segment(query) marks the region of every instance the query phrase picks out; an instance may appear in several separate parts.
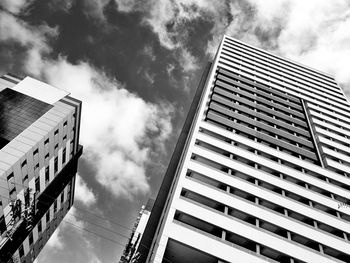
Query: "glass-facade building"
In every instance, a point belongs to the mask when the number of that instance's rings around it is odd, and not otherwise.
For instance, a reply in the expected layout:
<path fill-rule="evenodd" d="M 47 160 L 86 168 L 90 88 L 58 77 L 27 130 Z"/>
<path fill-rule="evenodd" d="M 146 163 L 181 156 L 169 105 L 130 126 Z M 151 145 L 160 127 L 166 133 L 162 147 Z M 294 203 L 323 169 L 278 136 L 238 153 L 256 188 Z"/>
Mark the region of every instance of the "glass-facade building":
<path fill-rule="evenodd" d="M 138 249 L 140 257 L 137 262 L 207 263 L 216 262 L 286 262 L 290 263 L 311 262 L 317 263 L 350 262 L 350 156 L 350 103 L 332 76 L 280 57 L 225 36 L 220 45 L 213 63 L 206 68 L 198 88 L 154 205 Z"/>
<path fill-rule="evenodd" d="M 33 262 L 74 202 L 74 185 L 78 159 L 82 153 L 82 148 L 79 144 L 79 137 L 81 106 L 81 102 L 69 96 L 69 93 L 29 77 L 23 79 L 10 74 L 0 77 L 0 262 Z"/>

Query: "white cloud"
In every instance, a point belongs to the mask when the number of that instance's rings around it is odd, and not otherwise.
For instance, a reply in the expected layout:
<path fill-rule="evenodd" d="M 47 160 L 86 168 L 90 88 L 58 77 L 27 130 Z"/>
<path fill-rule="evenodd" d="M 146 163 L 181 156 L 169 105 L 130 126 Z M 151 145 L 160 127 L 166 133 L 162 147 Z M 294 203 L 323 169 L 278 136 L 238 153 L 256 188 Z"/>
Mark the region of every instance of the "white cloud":
<path fill-rule="evenodd" d="M 60 234 L 62 225 L 60 225 L 54 232 L 51 236 L 47 243 L 46 242 L 46 246 L 50 248 L 51 249 L 59 250 L 63 249 L 64 245 L 64 243 Z"/>
<path fill-rule="evenodd" d="M 85 147 L 85 155 L 96 168 L 98 181 L 117 196 L 122 196 L 131 198 L 133 194 L 146 193 L 150 190 L 145 172 L 145 167 L 149 159 L 149 153 L 152 142 L 148 136 L 153 133 L 153 143 L 158 142 L 161 146 L 171 131 L 171 121 L 172 107 L 167 105 L 147 103 L 141 98 L 125 89 L 117 80 L 109 78 L 101 72 L 86 63 L 82 62 L 77 65 L 72 65 L 62 58 L 57 61 L 47 63 L 43 70 L 43 74 L 51 84 L 71 92 L 73 96 L 83 101 L 83 110 L 81 124 L 81 142 Z"/>
<path fill-rule="evenodd" d="M 26 8 L 32 1 L 33 0 L 1 0 L 0 5 L 0 7 L 2 7 L 6 10 L 7 10 L 12 13 L 16 14 L 20 12 L 22 10 Z"/>
<path fill-rule="evenodd" d="M 349 63 L 350 52 L 349 48 L 350 44 L 350 9 L 349 11 L 350 3 L 345 0 L 336 0 L 332 1 L 322 0 L 311 0 L 307 1 L 289 0 L 285 0 L 277 2 L 269 3 L 274 6 L 273 12 L 266 7 L 266 1 L 253 1 L 258 11 L 258 18 L 257 23 L 262 24 L 264 21 L 278 19 L 284 16 L 284 22 L 281 28 L 281 32 L 276 40 L 277 45 L 274 51 L 284 56 L 323 71 L 334 75 L 337 80 L 345 84 L 346 89 L 350 89 L 350 61 Z"/>
<path fill-rule="evenodd" d="M 46 59 L 44 55 L 50 52 L 50 48 L 47 44 L 47 38 L 54 35 L 48 27 L 42 26 L 35 29 L 14 17 L 6 14 L 6 16 L 0 16 L 0 29 L 5 34 L 0 34 L 0 41 L 15 41 L 27 47 L 27 57 L 23 66 L 28 73 L 36 76 L 41 79 L 45 79 L 51 84 L 70 92 L 73 96 L 83 101 L 80 141 L 85 146 L 84 157 L 95 167 L 97 172 L 96 179 L 116 196 L 131 198 L 135 195 L 147 193 L 150 189 L 145 169 L 150 160 L 150 149 L 161 151 L 165 149 L 163 145 L 172 130 L 171 121 L 173 107 L 165 102 L 151 103 L 145 101 L 137 95 L 130 92 L 120 83 L 116 79 L 110 78 L 101 71 L 84 62 L 80 62 L 74 65 L 68 62 L 64 57 L 60 57 L 56 60 Z"/>
<path fill-rule="evenodd" d="M 79 174 L 76 175 L 75 192 L 75 199 L 78 201 L 82 202 L 84 205 L 89 206 L 95 203 L 96 201 L 96 197 L 93 192 L 92 189 L 89 188 L 86 183 Z"/>
<path fill-rule="evenodd" d="M 65 242 L 64 241 L 64 235 L 63 233 L 69 229 L 74 229 L 74 231 L 76 231 L 80 233 L 78 229 L 72 226 L 73 223 L 76 227 L 80 228 L 84 228 L 84 222 L 75 217 L 77 215 L 77 211 L 75 207 L 71 207 L 66 216 L 65 215 L 64 223 L 60 224 L 58 227 L 51 236 L 45 246 L 51 249 L 58 250 L 62 250 L 64 247 Z M 70 223 L 66 223 L 65 221 L 69 222 Z"/>
<path fill-rule="evenodd" d="M 141 54 L 148 56 L 153 62 L 156 58 L 156 57 L 154 53 L 153 47 L 149 45 L 146 45 L 141 52 Z"/>
<path fill-rule="evenodd" d="M 180 52 L 179 61 L 179 62 L 183 69 L 183 71 L 188 73 L 189 72 L 197 70 L 199 67 L 197 60 L 187 49 L 182 48 Z"/>
<path fill-rule="evenodd" d="M 117 4 L 118 11 L 123 12 L 131 12 L 134 8 L 136 6 L 137 2 L 136 0 L 115 0 L 115 1 Z"/>

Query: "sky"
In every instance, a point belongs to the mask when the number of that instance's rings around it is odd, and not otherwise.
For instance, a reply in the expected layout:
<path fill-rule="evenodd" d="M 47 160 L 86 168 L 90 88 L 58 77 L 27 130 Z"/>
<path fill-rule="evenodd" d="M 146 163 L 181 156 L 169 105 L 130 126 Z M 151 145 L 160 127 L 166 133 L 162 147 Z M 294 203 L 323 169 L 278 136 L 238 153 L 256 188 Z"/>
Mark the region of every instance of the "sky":
<path fill-rule="evenodd" d="M 350 0 L 234 0 L 230 1 L 188 0 L 0 0 L 0 75 L 10 72 L 22 77 L 30 76 L 70 92 L 72 96 L 83 101 L 80 140 L 85 150 L 79 164 L 74 206 L 41 252 L 36 263 L 63 263 L 76 262 L 99 263 L 118 262 L 141 206 L 156 195 L 202 73 L 206 65 L 213 57 L 224 34 L 271 52 L 333 75 L 350 98 Z"/>

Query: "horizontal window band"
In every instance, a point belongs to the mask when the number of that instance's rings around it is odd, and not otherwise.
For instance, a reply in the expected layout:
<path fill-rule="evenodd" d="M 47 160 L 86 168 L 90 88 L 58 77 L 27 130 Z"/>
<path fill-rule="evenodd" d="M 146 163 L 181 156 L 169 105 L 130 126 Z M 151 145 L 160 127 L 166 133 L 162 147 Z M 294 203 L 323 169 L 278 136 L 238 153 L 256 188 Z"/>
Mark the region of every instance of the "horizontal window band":
<path fill-rule="evenodd" d="M 286 101 L 282 103 L 282 104 L 276 101 L 272 104 L 271 100 L 266 98 L 266 96 L 257 96 L 252 93 L 253 90 L 249 87 L 243 84 L 238 82 L 234 84 L 235 86 L 230 85 L 220 80 L 216 80 L 215 85 L 216 86 L 229 91 L 245 96 L 245 97 L 253 99 L 262 103 L 266 105 L 270 105 L 282 111 L 286 112 L 286 114 L 292 114 L 302 119 L 306 118 L 305 117 L 302 110 L 296 110 L 294 107 L 294 110 L 289 109 L 290 103 Z"/>
<path fill-rule="evenodd" d="M 241 131 L 249 135 L 250 135 L 267 142 L 283 148 L 301 155 L 313 160 L 318 161 L 317 157 L 314 153 L 300 148 L 293 145 L 277 139 L 273 137 L 256 131 L 243 125 L 235 123 L 232 121 L 216 114 L 212 111 L 208 111 L 207 118 L 214 121 L 222 124 L 236 130 Z M 306 146 L 310 147 L 310 148 L 314 146 L 309 142 L 305 141 Z M 295 136 L 294 141 L 301 140 L 296 137 Z"/>
<path fill-rule="evenodd" d="M 218 79 L 215 83 L 215 88 L 228 92 L 232 92 L 237 94 L 241 96 L 243 96 L 256 101 L 260 103 L 265 105 L 269 105 L 275 109 L 282 111 L 286 114 L 288 115 L 292 114 L 292 115 L 301 119 L 304 120 L 305 118 L 304 114 L 300 111 L 292 110 L 287 107 L 287 105 L 282 105 L 278 103 L 275 102 L 273 103 L 269 100 L 265 98 L 260 96 L 256 96 L 250 92 L 238 88 L 234 86 L 229 85 L 219 80 Z M 242 87 L 239 82 L 237 84 L 238 87 Z"/>
<path fill-rule="evenodd" d="M 236 85 L 237 81 L 240 81 L 244 88 L 250 90 L 251 90 L 253 86 L 254 87 L 258 88 L 253 91 L 258 94 L 266 97 L 269 99 L 273 99 L 280 102 L 281 103 L 286 104 L 288 99 L 289 101 L 287 105 L 293 107 L 297 109 L 301 109 L 300 102 L 300 101 L 297 97 L 287 94 L 284 93 L 276 89 L 272 89 L 262 84 L 254 82 L 253 81 L 241 76 L 239 76 L 236 74 L 227 70 L 220 68 L 218 72 L 217 78 L 233 84 Z"/>
<path fill-rule="evenodd" d="M 294 86 L 283 82 L 276 79 L 269 78 L 264 75 L 260 73 L 249 72 L 248 70 L 242 70 L 238 67 L 236 67 L 227 61 L 224 60 L 219 62 L 219 66 L 217 67 L 223 68 L 229 72 L 233 72 L 235 74 L 243 77 L 243 79 L 249 79 L 252 83 L 256 83 L 288 94 L 297 98 L 301 98 L 307 101 L 313 102 L 318 104 L 326 108 L 334 111 L 347 117 L 350 107 L 347 103 L 337 101 L 324 94 L 308 89 L 302 88 L 298 86 Z"/>
<path fill-rule="evenodd" d="M 277 65 L 277 66 L 286 68 L 291 71 L 295 72 L 298 74 L 303 74 L 307 77 L 312 77 L 315 79 L 321 79 L 325 82 L 327 82 L 330 84 L 334 84 L 334 79 L 331 77 L 325 74 L 306 67 L 302 65 L 297 64 L 291 61 L 286 60 L 274 55 L 252 47 L 247 46 L 241 43 L 235 42 L 231 40 L 226 39 L 226 43 L 242 49 L 248 52 L 253 55 L 253 54 L 257 56 L 262 57 L 264 58 L 266 62 Z"/>
<path fill-rule="evenodd" d="M 258 112 L 256 112 L 246 107 L 229 101 L 220 97 L 215 94 L 212 97 L 212 101 L 216 103 L 218 102 L 219 103 L 229 107 L 233 110 L 237 110 L 248 114 L 254 117 L 256 117 L 272 124 L 272 125 L 276 125 L 288 130 L 294 133 L 294 132 L 303 136 L 310 138 L 310 134 L 307 130 L 298 128 L 287 123 L 286 122 L 275 119 L 265 114 Z"/>
<path fill-rule="evenodd" d="M 214 84 L 220 87 L 243 95 L 250 98 L 256 98 L 256 100 L 260 101 L 266 104 L 272 104 L 271 100 L 274 100 L 273 106 L 279 108 L 283 108 L 284 110 L 288 109 L 292 113 L 300 118 L 304 118 L 302 108 L 300 104 L 296 104 L 289 101 L 284 100 L 280 98 L 264 92 L 258 89 L 254 89 L 254 88 L 241 82 L 234 81 L 222 75 L 217 75 L 217 79 Z M 288 107 L 292 107 L 291 111 Z M 253 94 L 257 94 L 257 96 Z"/>
<path fill-rule="evenodd" d="M 251 216 L 254 218 L 253 222 L 248 222 L 255 224 L 255 219 L 256 219 L 262 222 L 268 222 L 274 225 L 276 227 L 267 230 L 275 234 L 279 234 L 278 227 L 283 228 L 284 231 L 291 231 L 299 234 L 307 238 L 311 238 L 326 245 L 333 246 L 337 243 L 337 248 L 341 247 L 345 249 L 347 242 L 343 236 L 343 231 L 340 230 L 328 225 L 324 225 L 332 232 L 323 232 L 316 228 L 312 221 L 315 220 L 319 225 L 321 223 L 312 218 L 308 218 L 304 221 L 311 221 L 313 224 L 308 224 L 302 221 L 297 221 L 295 218 L 287 216 L 283 214 L 272 212 L 268 207 L 264 206 L 264 201 L 259 199 L 259 203 L 247 202 L 245 198 L 239 195 L 244 191 L 230 187 L 229 192 L 225 192 L 215 189 L 195 180 L 193 180 L 189 177 L 187 177 L 183 188 L 181 194 L 185 200 L 188 199 L 196 204 L 201 205 L 210 209 L 214 209 L 219 212 L 224 213 L 224 207 L 226 206 L 230 212 L 227 214 L 230 216 L 246 222 L 245 219 Z M 240 216 L 236 216 L 232 211 L 237 211 Z M 259 197 L 252 195 L 255 200 Z M 234 192 L 238 190 L 238 195 Z M 304 217 L 300 213 L 299 217 Z M 285 235 L 279 235 L 285 238 Z M 337 236 L 333 234 L 337 232 Z"/>
<path fill-rule="evenodd" d="M 294 143 L 298 143 L 308 147 L 312 149 L 314 149 L 312 142 L 308 140 L 302 139 L 287 132 L 280 130 L 269 125 L 265 124 L 260 121 L 256 121 L 250 118 L 243 115 L 224 108 L 218 104 L 214 102 L 213 102 L 209 105 L 209 109 L 210 109 L 231 118 L 233 118 L 243 122 L 249 125 L 251 125 L 266 131 L 287 139 L 293 142 Z M 310 138 L 310 133 L 306 135 Z"/>
<path fill-rule="evenodd" d="M 283 113 L 280 111 L 273 110 L 271 107 L 272 107 L 271 103 L 267 104 L 262 104 L 260 100 L 259 102 L 261 103 L 255 103 L 241 96 L 239 96 L 230 92 L 226 91 L 218 86 L 214 86 L 213 94 L 216 94 L 226 98 L 227 100 L 230 99 L 235 100 L 241 103 L 255 108 L 259 110 L 275 116 L 285 120 L 296 124 L 303 127 L 308 128 L 307 123 L 299 118 L 294 118 L 289 115 L 294 113 L 292 112 L 294 111 L 290 111 L 290 109 L 285 108 Z M 252 95 L 253 96 L 248 96 L 252 99 L 257 100 L 256 96 Z"/>
<path fill-rule="evenodd" d="M 325 93 L 340 100 L 346 104 L 346 99 L 340 92 L 340 90 L 333 89 L 332 86 L 328 85 L 325 88 L 324 86 L 315 84 L 311 82 L 304 81 L 299 78 L 292 78 L 288 77 L 286 73 L 282 73 L 283 75 L 279 72 L 277 72 L 271 68 L 265 69 L 267 68 L 262 66 L 256 63 L 252 63 L 243 58 L 239 57 L 237 59 L 237 55 L 233 54 L 236 52 L 224 48 L 222 53 L 222 57 L 227 60 L 233 63 L 240 63 L 242 68 L 246 68 L 261 74 L 265 74 L 271 76 L 271 78 L 279 80 L 287 83 L 291 85 L 296 85 L 309 88 L 314 89 L 320 92 Z"/>
<path fill-rule="evenodd" d="M 216 169 L 197 160 L 191 160 L 188 167 L 189 171 L 208 177 L 204 180 L 196 178 L 210 187 L 214 187 L 220 189 L 222 184 L 227 185 L 235 189 L 239 189 L 246 193 L 267 201 L 277 206 L 276 209 L 271 209 L 279 213 L 284 213 L 278 207 L 287 209 L 312 218 L 316 217 L 317 220 L 327 225 L 335 226 L 339 229 L 347 233 L 350 233 L 349 219 L 341 219 L 315 207 L 307 206 L 297 201 L 265 188 L 261 187 L 250 182 Z M 245 172 L 250 174 L 258 180 L 266 181 L 266 174 L 262 173 L 249 167 L 247 171 L 244 167 Z M 305 191 L 307 196 L 311 197 L 309 192 L 305 189 L 300 189 L 300 193 L 304 196 Z M 255 203 L 255 199 L 245 196 L 245 200 Z M 311 198 L 320 202 L 320 198 Z M 314 192 L 310 194 L 314 196 Z M 324 206 L 327 206 L 321 201 Z M 214 180 L 214 183 L 210 182 Z M 330 209 L 335 210 L 331 208 Z"/>
<path fill-rule="evenodd" d="M 200 130 L 201 129 L 199 134 L 204 133 L 223 142 L 232 142 L 230 141 L 239 142 L 246 146 L 254 148 L 261 152 L 268 153 L 277 157 L 283 161 L 290 161 L 294 164 L 302 167 L 312 176 L 327 182 L 326 178 L 328 178 L 331 185 L 335 185 L 340 187 L 350 192 L 350 179 L 328 169 L 324 169 L 318 165 L 313 164 L 305 160 L 294 157 L 287 153 L 282 152 L 272 148 L 262 142 L 256 142 L 252 139 L 246 138 L 239 134 L 234 133 L 226 129 L 220 127 L 214 123 L 212 124 L 208 122 L 202 121 Z M 327 162 L 331 161 L 337 165 L 341 165 L 329 159 Z M 348 194 L 340 194 L 343 196 L 348 196 Z M 346 167 L 349 171 L 350 174 L 350 167 Z"/>

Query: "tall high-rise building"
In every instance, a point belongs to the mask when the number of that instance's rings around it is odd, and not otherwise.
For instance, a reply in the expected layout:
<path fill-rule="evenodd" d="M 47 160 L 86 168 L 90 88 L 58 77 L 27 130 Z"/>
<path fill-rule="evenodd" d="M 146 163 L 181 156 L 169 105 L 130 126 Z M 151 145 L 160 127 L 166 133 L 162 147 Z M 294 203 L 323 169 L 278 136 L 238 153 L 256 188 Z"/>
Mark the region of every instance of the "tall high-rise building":
<path fill-rule="evenodd" d="M 138 250 L 140 257 L 137 262 L 195 263 L 238 262 L 286 262 L 290 263 L 311 262 L 315 263 L 350 262 L 350 156 L 350 104 L 343 92 L 332 76 L 280 57 L 225 36 L 220 45 L 213 63 L 205 70 L 155 202 Z"/>
<path fill-rule="evenodd" d="M 69 96 L 69 93 L 29 77 L 22 79 L 10 74 L 0 77 L 0 262 L 33 262 L 36 257 L 69 210 L 73 204 L 75 179 L 78 159 L 82 153 L 82 148 L 79 144 L 79 135 L 81 108 L 81 102 Z"/>

